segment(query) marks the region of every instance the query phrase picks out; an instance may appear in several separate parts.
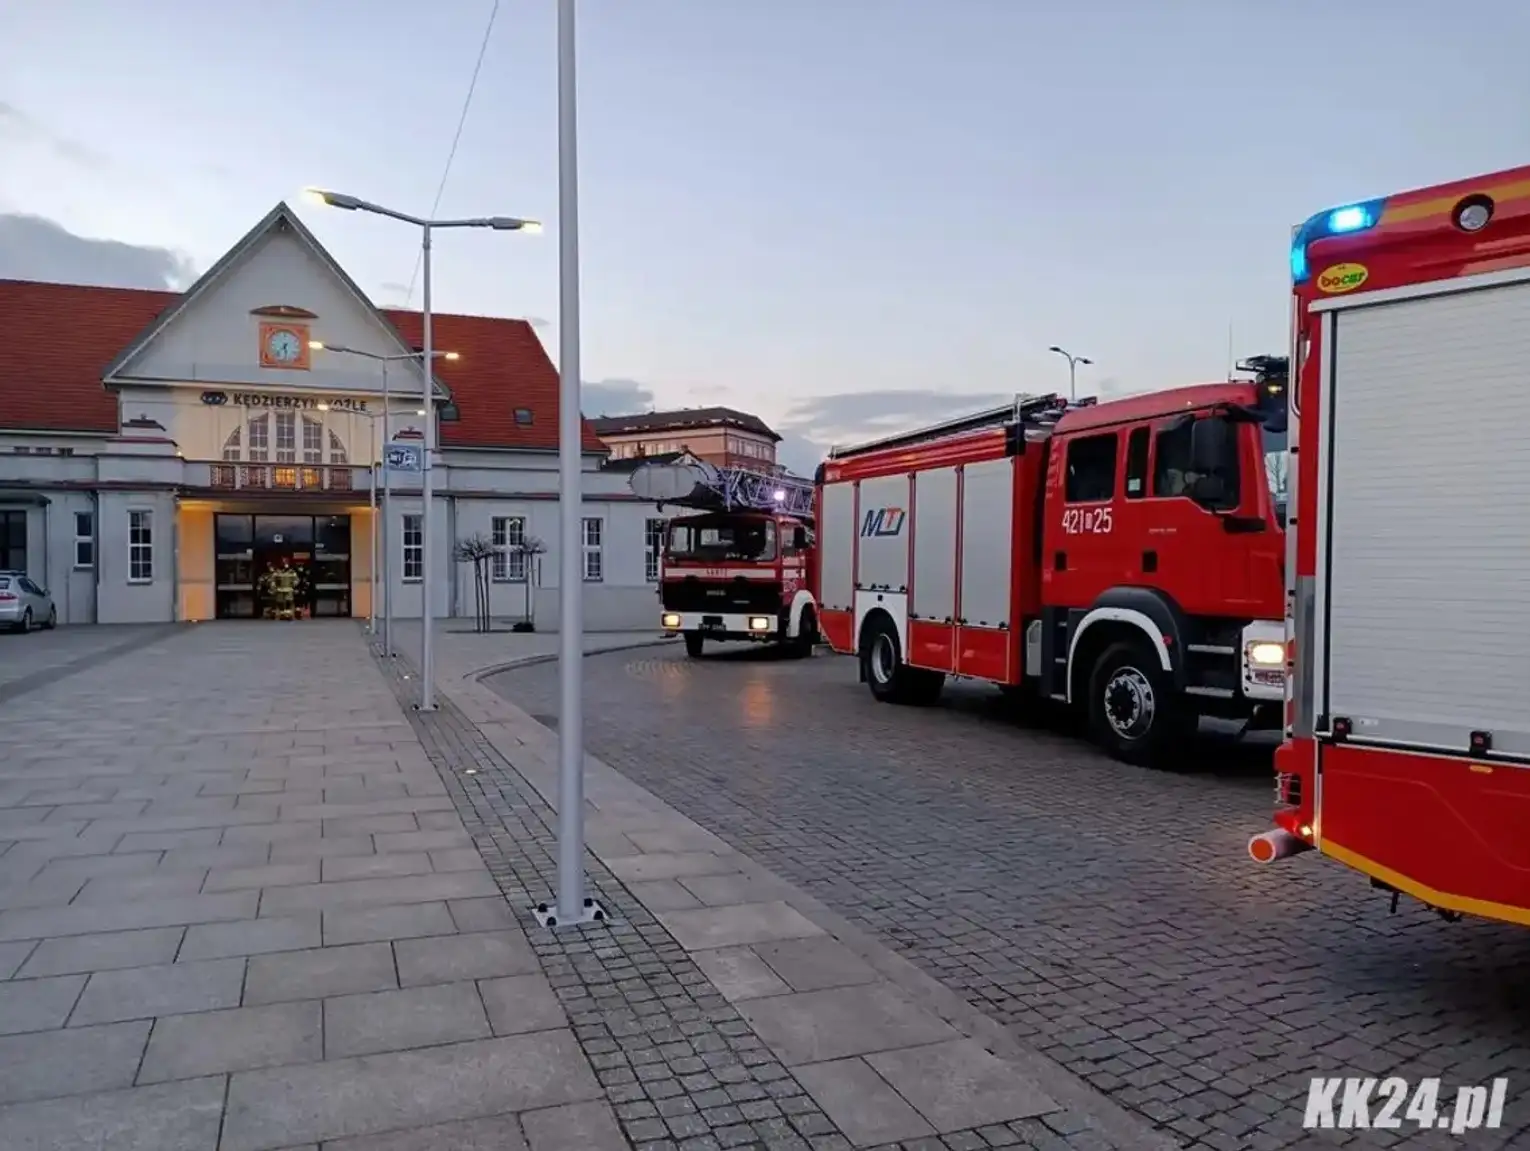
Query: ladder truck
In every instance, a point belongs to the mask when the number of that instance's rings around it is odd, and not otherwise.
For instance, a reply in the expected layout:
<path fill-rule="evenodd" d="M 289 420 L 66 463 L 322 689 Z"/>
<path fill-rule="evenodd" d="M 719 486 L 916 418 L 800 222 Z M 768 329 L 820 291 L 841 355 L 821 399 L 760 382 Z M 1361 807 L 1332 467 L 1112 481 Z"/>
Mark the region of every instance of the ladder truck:
<path fill-rule="evenodd" d="M 1249 841 L 1249 855 L 1266 865 L 1312 849 L 1363 874 L 1392 901 L 1406 894 L 1452 920 L 1466 914 L 1530 926 L 1530 387 L 1530 170 L 1529 166 L 1324 210 L 1296 228 L 1291 252 L 1295 381 L 1289 404 L 1296 465 L 1286 593 L 1289 668 L 1284 741 L 1276 753 L 1274 827 Z"/>
<path fill-rule="evenodd" d="M 949 676 L 988 681 L 1031 707 L 1057 703 L 1082 712 L 1095 739 L 1117 759 L 1142 765 L 1176 762 L 1203 714 L 1239 720 L 1247 728 L 1278 727 L 1284 690 L 1282 604 L 1284 540 L 1285 358 L 1263 357 L 1246 363 L 1253 377 L 1101 402 L 1039 395 L 906 434 L 834 451 L 818 471 L 819 624 L 831 649 L 858 657 L 861 677 L 877 700 L 917 704 L 935 701 Z"/>
<path fill-rule="evenodd" d="M 648 463 L 637 467 L 630 480 L 633 493 L 660 506 L 693 509 L 697 514 L 674 517 L 666 526 L 661 559 L 659 589 L 662 629 L 668 636 L 683 635 L 688 655 L 700 658 L 708 641 L 738 641 L 781 645 L 797 657 L 811 656 L 819 634 L 814 582 L 813 485 L 799 477 L 717 466 L 695 459 L 673 463 Z"/>

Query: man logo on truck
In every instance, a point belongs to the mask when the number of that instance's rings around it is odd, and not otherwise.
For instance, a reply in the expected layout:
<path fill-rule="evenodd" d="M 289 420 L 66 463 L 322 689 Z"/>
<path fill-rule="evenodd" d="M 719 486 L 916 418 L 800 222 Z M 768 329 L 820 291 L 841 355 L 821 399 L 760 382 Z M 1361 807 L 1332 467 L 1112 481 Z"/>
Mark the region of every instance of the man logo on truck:
<path fill-rule="evenodd" d="M 861 537 L 895 537 L 900 534 L 906 519 L 906 510 L 895 507 L 883 507 L 867 511 L 863 519 L 860 533 Z"/>

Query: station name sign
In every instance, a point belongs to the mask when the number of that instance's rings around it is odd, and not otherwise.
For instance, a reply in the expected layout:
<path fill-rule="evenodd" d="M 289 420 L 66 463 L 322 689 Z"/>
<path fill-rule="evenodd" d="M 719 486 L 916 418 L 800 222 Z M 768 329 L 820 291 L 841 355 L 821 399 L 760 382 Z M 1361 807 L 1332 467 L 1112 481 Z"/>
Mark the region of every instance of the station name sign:
<path fill-rule="evenodd" d="M 318 410 L 322 407 L 332 411 L 364 413 L 369 412 L 367 400 L 355 397 L 299 396 L 287 394 L 209 391 L 201 394 L 202 403 L 212 406 L 231 404 L 238 407 L 295 410 Z"/>

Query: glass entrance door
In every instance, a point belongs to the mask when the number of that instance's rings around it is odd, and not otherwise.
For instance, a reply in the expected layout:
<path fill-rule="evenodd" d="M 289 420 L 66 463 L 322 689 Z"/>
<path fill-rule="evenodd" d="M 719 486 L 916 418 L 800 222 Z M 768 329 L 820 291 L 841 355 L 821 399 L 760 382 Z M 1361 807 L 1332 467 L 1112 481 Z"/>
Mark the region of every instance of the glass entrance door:
<path fill-rule="evenodd" d="M 215 517 L 217 618 L 273 618 L 290 614 L 296 619 L 318 616 L 341 617 L 350 616 L 350 516 L 258 515 L 218 513 Z M 280 589 L 290 583 L 296 585 L 290 606 Z M 279 571 L 291 571 L 292 578 L 274 575 Z"/>

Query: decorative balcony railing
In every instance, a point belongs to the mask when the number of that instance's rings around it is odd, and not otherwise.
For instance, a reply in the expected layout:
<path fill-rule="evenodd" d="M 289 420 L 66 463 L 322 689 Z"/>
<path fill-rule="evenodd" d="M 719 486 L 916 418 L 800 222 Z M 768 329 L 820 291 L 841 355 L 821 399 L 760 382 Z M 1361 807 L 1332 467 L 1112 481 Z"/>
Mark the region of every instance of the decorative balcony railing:
<path fill-rule="evenodd" d="M 255 492 L 349 492 L 359 489 L 364 491 L 368 468 L 348 465 L 316 465 L 289 463 L 247 463 L 222 462 L 209 464 L 209 487 L 219 490 Z"/>

